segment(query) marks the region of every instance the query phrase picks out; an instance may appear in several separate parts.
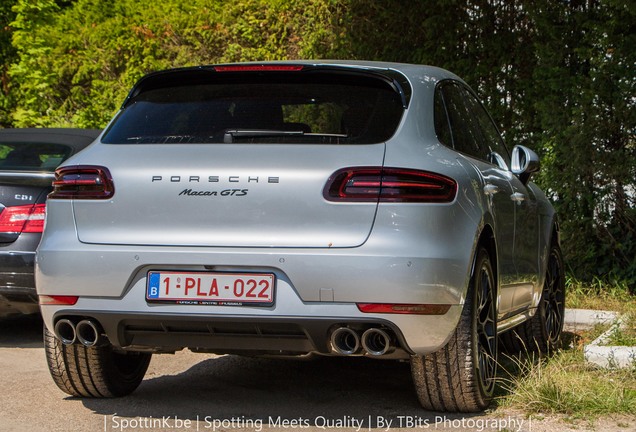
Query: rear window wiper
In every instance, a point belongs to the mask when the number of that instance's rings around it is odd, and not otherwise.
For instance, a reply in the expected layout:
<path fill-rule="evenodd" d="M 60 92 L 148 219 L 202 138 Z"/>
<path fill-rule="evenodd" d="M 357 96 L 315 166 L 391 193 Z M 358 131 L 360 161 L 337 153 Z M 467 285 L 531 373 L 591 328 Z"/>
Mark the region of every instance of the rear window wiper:
<path fill-rule="evenodd" d="M 227 130 L 224 134 L 224 143 L 233 143 L 235 138 L 256 138 L 297 137 L 304 137 L 304 138 L 334 141 L 337 141 L 348 138 L 347 134 L 314 133 L 301 131 L 287 130 L 270 130 L 241 129 L 237 130 Z"/>
<path fill-rule="evenodd" d="M 127 143 L 136 144 L 172 144 L 204 142 L 205 143 L 210 142 L 211 137 L 207 136 L 183 135 L 156 135 L 152 136 L 134 136 L 125 138 Z"/>
<path fill-rule="evenodd" d="M 238 129 L 234 130 L 225 130 L 223 143 L 232 143 L 234 138 L 243 138 L 266 137 L 278 137 L 297 136 L 301 136 L 306 135 L 304 131 L 276 130 L 268 130 L 246 129 Z"/>

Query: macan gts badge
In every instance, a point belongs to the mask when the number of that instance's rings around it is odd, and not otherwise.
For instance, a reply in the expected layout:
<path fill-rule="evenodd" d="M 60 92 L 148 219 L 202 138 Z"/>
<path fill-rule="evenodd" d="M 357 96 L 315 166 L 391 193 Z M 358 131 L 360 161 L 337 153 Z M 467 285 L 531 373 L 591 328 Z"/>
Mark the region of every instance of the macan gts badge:
<path fill-rule="evenodd" d="M 493 397 L 500 341 L 510 350 L 528 350 L 546 354 L 558 348 L 563 325 L 565 290 L 558 221 L 552 205 L 530 178 L 540 169 L 537 154 L 522 145 L 508 149 L 489 114 L 466 83 L 451 72 L 428 66 L 389 63 L 301 61 L 215 65 L 162 71 L 146 75 L 135 85 L 112 122 L 94 144 L 58 167 L 48 203 L 46 228 L 36 255 L 37 292 L 45 325 L 45 349 L 53 380 L 66 393 L 81 397 L 110 397 L 130 394 L 141 384 L 152 356 L 182 350 L 217 354 L 363 357 L 409 361 L 414 388 L 423 409 L 439 411 L 470 412 L 486 409 Z"/>

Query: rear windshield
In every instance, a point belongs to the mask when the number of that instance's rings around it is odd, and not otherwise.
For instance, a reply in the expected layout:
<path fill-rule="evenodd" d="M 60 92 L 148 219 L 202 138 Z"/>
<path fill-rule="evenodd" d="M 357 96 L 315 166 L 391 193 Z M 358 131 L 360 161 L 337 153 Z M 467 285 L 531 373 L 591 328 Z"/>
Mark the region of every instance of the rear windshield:
<path fill-rule="evenodd" d="M 0 143 L 0 170 L 21 171 L 54 171 L 60 163 L 69 157 L 72 152 L 71 147 L 60 144 L 32 143 L 18 143 L 14 144 L 8 143 Z"/>
<path fill-rule="evenodd" d="M 102 142 L 112 144 L 141 143 L 268 143 L 355 144 L 377 143 L 388 140 L 395 132 L 404 111 L 399 93 L 384 80 L 363 75 L 348 75 L 329 73 L 228 74 L 211 72 L 206 80 L 190 80 L 186 83 L 176 83 L 172 78 L 163 86 L 154 85 L 128 101 L 104 136 Z"/>

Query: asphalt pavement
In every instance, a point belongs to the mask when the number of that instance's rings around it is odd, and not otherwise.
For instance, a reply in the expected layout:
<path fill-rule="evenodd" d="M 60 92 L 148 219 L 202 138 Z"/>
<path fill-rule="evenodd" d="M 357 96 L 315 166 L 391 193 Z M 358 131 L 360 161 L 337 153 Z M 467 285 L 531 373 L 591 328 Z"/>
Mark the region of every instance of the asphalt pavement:
<path fill-rule="evenodd" d="M 497 409 L 491 412 L 463 415 L 426 412 L 419 407 L 411 382 L 409 366 L 405 363 L 355 358 L 316 358 L 308 360 L 269 359 L 193 353 L 187 350 L 171 355 L 154 355 L 145 379 L 133 395 L 111 399 L 82 399 L 68 396 L 56 387 L 49 374 L 42 342 L 42 322 L 37 316 L 0 319 L 0 431 L 71 431 L 75 432 L 122 431 L 244 431 L 259 432 L 263 430 L 312 432 L 327 430 L 358 431 L 486 431 L 584 431 L 585 427 L 565 423 L 559 418 L 544 417 L 540 420 L 533 420 L 522 414 Z M 605 421 L 603 430 L 636 431 L 636 427 L 608 429 Z"/>

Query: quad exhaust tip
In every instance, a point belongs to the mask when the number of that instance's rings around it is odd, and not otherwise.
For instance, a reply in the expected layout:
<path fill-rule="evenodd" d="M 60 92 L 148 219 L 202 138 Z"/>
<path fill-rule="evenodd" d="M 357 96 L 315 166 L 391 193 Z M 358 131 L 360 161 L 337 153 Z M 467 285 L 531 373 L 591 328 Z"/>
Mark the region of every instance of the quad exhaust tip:
<path fill-rule="evenodd" d="M 61 319 L 55 323 L 54 332 L 56 336 L 63 344 L 68 345 L 74 344 L 77 340 L 77 335 L 75 325 L 71 320 L 67 319 Z"/>
<path fill-rule="evenodd" d="M 330 340 L 334 351 L 339 354 L 344 355 L 350 355 L 357 354 L 362 351 L 371 356 L 381 356 L 395 352 L 395 347 L 394 340 L 389 332 L 383 329 L 377 328 L 368 328 L 361 336 L 354 330 L 348 327 L 340 327 L 332 332 Z"/>
<path fill-rule="evenodd" d="M 392 342 L 391 337 L 386 331 L 376 328 L 370 328 L 364 332 L 361 339 L 364 350 L 369 354 L 373 356 L 380 356 L 394 352 L 394 346 Z"/>
<path fill-rule="evenodd" d="M 93 347 L 101 345 L 105 342 L 103 335 L 102 337 L 103 332 L 100 325 L 96 321 L 89 319 L 80 320 L 77 324 L 70 319 L 64 318 L 57 321 L 54 328 L 54 332 L 56 336 L 64 345 L 81 344 L 87 347 Z"/>
<path fill-rule="evenodd" d="M 76 326 L 76 333 L 78 341 L 84 345 L 84 346 L 91 347 L 101 344 L 101 335 L 102 331 L 100 326 L 95 322 L 91 320 L 81 320 Z"/>
<path fill-rule="evenodd" d="M 347 327 L 341 327 L 332 332 L 331 337 L 331 345 L 336 352 L 343 355 L 351 355 L 357 353 L 360 348 L 360 339 L 358 334 L 353 330 Z"/>

